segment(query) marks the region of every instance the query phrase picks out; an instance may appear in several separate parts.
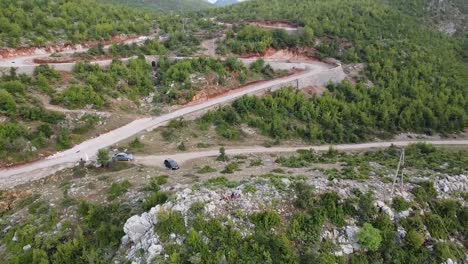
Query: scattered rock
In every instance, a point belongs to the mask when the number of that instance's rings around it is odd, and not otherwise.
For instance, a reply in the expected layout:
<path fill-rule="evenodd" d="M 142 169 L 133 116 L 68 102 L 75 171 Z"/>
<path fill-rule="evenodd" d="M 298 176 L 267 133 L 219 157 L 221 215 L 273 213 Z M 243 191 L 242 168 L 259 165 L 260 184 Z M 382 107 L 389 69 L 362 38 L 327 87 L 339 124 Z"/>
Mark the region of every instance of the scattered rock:
<path fill-rule="evenodd" d="M 31 245 L 28 244 L 28 245 L 23 246 L 23 251 L 29 251 L 31 249 Z"/>

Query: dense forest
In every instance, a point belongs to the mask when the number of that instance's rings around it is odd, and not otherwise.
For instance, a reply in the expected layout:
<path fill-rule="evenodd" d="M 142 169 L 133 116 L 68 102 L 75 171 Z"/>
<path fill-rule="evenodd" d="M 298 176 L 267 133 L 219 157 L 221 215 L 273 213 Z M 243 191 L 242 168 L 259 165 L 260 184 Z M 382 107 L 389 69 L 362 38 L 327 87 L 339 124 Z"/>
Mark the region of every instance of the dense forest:
<path fill-rule="evenodd" d="M 462 62 L 462 43 L 457 39 L 450 38 L 441 33 L 431 31 L 420 25 L 411 17 L 381 3 L 358 0 L 347 1 L 345 5 L 341 0 L 323 2 L 298 0 L 287 1 L 266 1 L 258 0 L 239 4 L 228 8 L 207 11 L 211 15 L 227 21 L 250 20 L 287 20 L 301 25 L 316 38 L 328 38 L 316 48 L 323 53 L 349 63 L 363 62 L 367 64 L 365 75 L 374 85 L 370 88 L 365 88 L 361 85 L 342 84 L 329 87 L 329 94 L 320 98 L 312 99 L 310 104 L 314 110 L 309 112 L 304 109 L 302 103 L 295 102 L 296 95 L 278 95 L 264 101 L 270 100 L 266 113 L 273 105 L 290 111 L 277 116 L 273 115 L 261 120 L 274 131 L 298 131 L 292 126 L 286 126 L 284 117 L 297 116 L 298 111 L 303 113 L 302 121 L 310 122 L 310 131 L 319 130 L 326 141 L 337 142 L 354 142 L 365 139 L 365 135 L 378 134 L 382 131 L 396 132 L 400 131 L 433 132 L 452 132 L 461 131 L 466 125 L 468 66 Z M 233 43 L 240 47 L 256 47 L 253 51 L 262 51 L 265 45 L 270 45 L 275 42 L 261 30 L 245 26 L 237 35 L 227 39 L 226 43 Z M 216 122 L 227 123 L 248 121 L 258 127 L 259 123 L 241 118 L 247 116 L 249 111 L 258 112 L 264 111 L 245 102 L 254 102 L 259 99 L 248 98 L 239 100 L 235 105 L 241 106 L 235 112 L 240 115 L 241 119 L 226 119 L 225 115 L 215 118 Z M 262 32 L 253 46 L 249 36 L 258 31 Z M 272 132 L 283 134 L 274 136 L 281 138 L 285 137 L 284 133 Z M 344 48 L 343 42 L 353 43 Z"/>
<path fill-rule="evenodd" d="M 154 15 L 143 11 L 138 11 L 123 7 L 100 3 L 95 0 L 46 0 L 42 1 L 32 0 L 2 0 L 0 4 L 0 47 L 35 46 L 61 42 L 70 43 L 78 43 L 90 40 L 103 40 L 119 34 L 148 34 L 154 26 Z"/>
<path fill-rule="evenodd" d="M 200 10 L 215 7 L 208 2 L 203 0 L 102 0 L 100 1 L 119 4 L 135 7 L 144 8 L 148 8 L 161 11 L 189 11 Z"/>

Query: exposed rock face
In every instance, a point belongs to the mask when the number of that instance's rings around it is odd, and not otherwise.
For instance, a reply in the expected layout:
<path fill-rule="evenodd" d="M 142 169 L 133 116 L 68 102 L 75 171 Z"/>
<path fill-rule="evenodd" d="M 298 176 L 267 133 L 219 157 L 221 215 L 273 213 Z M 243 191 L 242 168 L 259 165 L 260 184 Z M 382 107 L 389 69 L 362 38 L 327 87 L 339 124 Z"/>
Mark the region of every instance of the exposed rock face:
<path fill-rule="evenodd" d="M 390 219 L 391 220 L 393 221 L 395 217 L 395 215 L 392 209 L 383 202 L 381 201 L 376 201 L 374 205 L 381 211 L 388 215 Z"/>
<path fill-rule="evenodd" d="M 141 216 L 135 215 L 128 219 L 124 227 L 124 231 L 125 233 L 129 238 L 132 242 L 136 242 L 140 241 L 141 237 L 145 235 L 152 227 L 153 225 L 152 220 L 147 218 L 151 218 L 148 213 L 145 213 Z"/>
<path fill-rule="evenodd" d="M 278 213 L 284 214 L 284 210 L 278 201 L 285 201 L 293 198 L 278 190 L 268 184 L 256 184 L 256 193 L 243 193 L 244 186 L 242 185 L 236 188 L 223 189 L 217 190 L 211 190 L 204 188 L 195 192 L 185 186 L 180 185 L 175 187 L 176 195 L 176 199 L 154 207 L 151 210 L 140 215 L 135 215 L 128 219 L 124 226 L 125 235 L 122 239 L 122 246 L 125 251 L 126 258 L 133 263 L 152 263 L 155 257 L 160 256 L 164 249 L 158 235 L 155 231 L 155 226 L 158 220 L 157 217 L 160 211 L 173 211 L 180 212 L 185 218 L 187 225 L 187 216 L 193 203 L 201 201 L 204 205 L 204 210 L 207 217 L 214 217 L 218 218 L 222 216 L 242 227 L 242 235 L 247 236 L 250 230 L 254 228 L 253 226 L 247 226 L 231 215 L 232 211 L 238 209 L 242 211 L 247 215 L 257 211 L 263 210 L 275 203 L 274 207 Z M 168 237 L 178 244 L 182 244 L 185 238 L 172 234 Z M 286 189 L 290 184 L 290 180 L 286 179 L 281 181 Z M 237 194 L 236 198 L 231 198 L 233 193 Z"/>
<path fill-rule="evenodd" d="M 462 175 L 457 175 L 453 176 L 445 175 L 439 178 L 435 183 L 435 187 L 438 192 L 442 197 L 450 195 L 451 193 L 462 192 L 467 192 L 468 190 L 468 175 L 460 174 Z"/>
<path fill-rule="evenodd" d="M 358 226 L 350 225 L 343 228 L 333 229 L 330 231 L 324 231 L 321 236 L 321 237 L 335 242 L 341 249 L 332 253 L 336 256 L 348 255 L 360 250 L 360 246 L 357 239 L 357 234 L 360 230 Z"/>

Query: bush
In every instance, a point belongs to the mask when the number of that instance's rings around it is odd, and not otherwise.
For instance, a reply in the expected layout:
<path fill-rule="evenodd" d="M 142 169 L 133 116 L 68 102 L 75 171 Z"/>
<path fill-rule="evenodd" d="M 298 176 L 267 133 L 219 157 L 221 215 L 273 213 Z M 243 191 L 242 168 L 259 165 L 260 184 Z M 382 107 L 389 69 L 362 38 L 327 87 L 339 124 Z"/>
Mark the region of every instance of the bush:
<path fill-rule="evenodd" d="M 265 231 L 270 231 L 271 229 L 279 226 L 281 222 L 281 220 L 279 216 L 276 212 L 271 210 L 267 210 L 267 211 L 259 213 L 256 213 L 251 216 L 251 220 L 257 229 Z"/>
<path fill-rule="evenodd" d="M 410 203 L 408 202 L 403 198 L 399 196 L 395 197 L 394 196 L 392 203 L 392 208 L 395 209 L 396 212 L 399 212 L 407 210 L 410 208 Z"/>
<path fill-rule="evenodd" d="M 169 212 L 165 211 L 160 211 L 157 216 L 157 223 L 155 227 L 155 231 L 160 237 L 164 241 L 168 241 L 169 235 L 173 233 L 177 235 L 186 235 L 186 230 L 184 218 L 182 214 L 178 212 L 170 211 Z"/>
<path fill-rule="evenodd" d="M 71 138 L 70 131 L 66 128 L 61 128 L 59 133 L 57 137 L 57 145 L 59 150 L 70 148 L 72 144 L 71 142 Z"/>
<path fill-rule="evenodd" d="M 238 163 L 234 162 L 227 164 L 226 167 L 220 172 L 226 174 L 231 174 L 235 172 L 236 171 L 240 170 L 239 167 L 240 167 Z"/>
<path fill-rule="evenodd" d="M 425 181 L 427 182 L 422 182 L 418 183 L 418 187 L 413 188 L 412 192 L 415 196 L 417 201 L 422 205 L 424 205 L 428 202 L 430 202 L 433 198 L 437 197 L 437 192 L 434 187 L 434 183 L 429 181 Z"/>
<path fill-rule="evenodd" d="M 405 239 L 408 244 L 409 245 L 414 248 L 417 249 L 418 249 L 423 245 L 425 240 L 423 235 L 421 234 L 417 231 L 413 229 L 411 229 L 406 235 Z"/>
<path fill-rule="evenodd" d="M 118 183 L 112 183 L 112 184 L 108 192 L 108 198 L 109 200 L 113 200 L 120 196 L 121 195 L 127 192 L 129 187 L 131 187 L 131 183 L 127 180 L 122 181 L 124 182 Z"/>
<path fill-rule="evenodd" d="M 97 155 L 97 159 L 98 163 L 99 163 L 104 167 L 106 167 L 107 166 L 110 159 L 109 151 L 106 149 L 99 149 Z"/>
<path fill-rule="evenodd" d="M 213 168 L 207 165 L 203 166 L 205 167 L 200 168 L 197 172 L 197 173 L 204 174 L 216 172 L 216 169 Z"/>
<path fill-rule="evenodd" d="M 4 114 L 8 116 L 14 116 L 16 113 L 16 107 L 17 109 L 16 103 L 13 96 L 7 91 L 5 90 L 0 90 L 0 114 Z"/>
<path fill-rule="evenodd" d="M 186 151 L 187 149 L 184 143 L 185 142 L 181 142 L 177 147 L 178 150 L 182 151 Z"/>
<path fill-rule="evenodd" d="M 141 149 L 145 146 L 144 145 L 137 136 L 133 141 L 129 144 L 130 148 L 135 149 Z"/>
<path fill-rule="evenodd" d="M 424 218 L 424 222 L 429 232 L 433 238 L 442 239 L 447 239 L 447 235 L 448 235 L 444 227 L 444 223 L 441 217 L 435 214 L 429 214 Z"/>
<path fill-rule="evenodd" d="M 255 186 L 251 185 L 246 185 L 244 188 L 244 192 L 247 193 L 254 193 L 258 190 L 257 189 Z"/>
<path fill-rule="evenodd" d="M 145 211 L 149 210 L 153 207 L 160 204 L 164 204 L 168 199 L 169 197 L 167 193 L 165 192 L 152 192 L 150 196 L 144 201 L 142 206 Z"/>
<path fill-rule="evenodd" d="M 226 154 L 225 152 L 225 148 L 223 147 L 222 146 L 219 150 L 219 154 L 220 153 L 216 160 L 219 161 L 228 161 L 229 159 Z"/>
<path fill-rule="evenodd" d="M 362 246 L 370 250 L 371 251 L 377 251 L 379 248 L 382 241 L 381 233 L 379 229 L 374 228 L 371 224 L 365 222 L 363 226 L 357 235 L 358 240 Z"/>

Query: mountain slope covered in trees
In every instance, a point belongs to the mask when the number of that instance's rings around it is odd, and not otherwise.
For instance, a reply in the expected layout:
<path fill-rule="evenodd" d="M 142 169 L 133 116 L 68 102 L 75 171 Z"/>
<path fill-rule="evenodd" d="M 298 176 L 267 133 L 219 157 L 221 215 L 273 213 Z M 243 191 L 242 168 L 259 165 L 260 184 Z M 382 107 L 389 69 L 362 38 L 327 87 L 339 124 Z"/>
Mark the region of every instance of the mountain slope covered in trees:
<path fill-rule="evenodd" d="M 213 7 L 209 2 L 202 0 L 101 0 L 106 2 L 122 4 L 135 7 L 148 8 L 165 11 L 180 11 L 199 10 L 208 8 Z"/>
<path fill-rule="evenodd" d="M 141 11 L 137 11 L 123 7 L 106 4 L 101 3 L 95 0 L 58 0 L 52 1 L 48 0 L 44 1 L 34 0 L 5 0 L 0 2 L 0 47 L 12 47 L 38 45 L 42 45 L 60 42 L 79 43 L 88 40 L 95 40 L 108 39 L 112 36 L 120 34 L 148 34 L 152 27 L 152 14 Z"/>
<path fill-rule="evenodd" d="M 468 78 L 468 68 L 462 61 L 462 43 L 441 33 L 432 31 L 423 26 L 415 19 L 402 13 L 396 9 L 383 3 L 360 0 L 345 1 L 341 0 L 322 1 L 298 0 L 285 1 L 275 0 L 258 0 L 243 3 L 226 8 L 209 11 L 209 15 L 227 21 L 252 20 L 288 20 L 304 27 L 303 31 L 320 40 L 320 44 L 314 48 L 331 57 L 335 57 L 347 63 L 364 62 L 367 66 L 364 74 L 374 85 L 368 89 L 361 86 L 341 86 L 330 90 L 330 95 L 318 99 L 317 106 L 324 105 L 317 110 L 322 119 L 327 117 L 327 124 L 343 124 L 349 121 L 347 113 L 361 112 L 361 116 L 352 123 L 353 127 L 372 127 L 372 132 L 384 131 L 396 133 L 400 131 L 435 132 L 453 132 L 463 130 L 467 123 L 466 115 L 467 103 L 466 99 Z M 278 100 L 278 104 L 286 105 L 285 100 Z M 345 135 L 354 138 L 361 138 L 357 135 Z"/>

